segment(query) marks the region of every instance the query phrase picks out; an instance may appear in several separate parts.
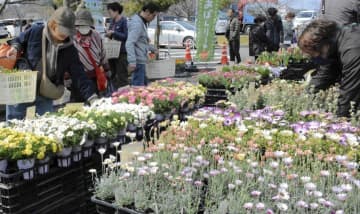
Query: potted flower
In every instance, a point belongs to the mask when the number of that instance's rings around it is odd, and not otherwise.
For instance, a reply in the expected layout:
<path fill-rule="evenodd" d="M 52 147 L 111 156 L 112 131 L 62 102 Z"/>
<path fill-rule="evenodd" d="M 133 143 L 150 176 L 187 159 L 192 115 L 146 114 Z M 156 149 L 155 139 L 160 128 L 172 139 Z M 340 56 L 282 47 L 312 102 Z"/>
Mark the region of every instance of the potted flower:
<path fill-rule="evenodd" d="M 0 137 L 3 147 L 8 149 L 1 149 L 0 152 L 6 152 L 8 159 L 17 161 L 17 165 L 19 170 L 23 171 L 23 177 L 25 180 L 29 180 L 33 179 L 34 175 L 34 169 L 36 159 L 41 160 L 45 158 L 47 154 L 52 153 L 56 153 L 61 147 L 53 140 L 47 137 L 37 136 L 33 134 L 24 132 L 20 132 L 16 131 L 15 131 L 8 128 L 0 130 L 1 135 Z"/>

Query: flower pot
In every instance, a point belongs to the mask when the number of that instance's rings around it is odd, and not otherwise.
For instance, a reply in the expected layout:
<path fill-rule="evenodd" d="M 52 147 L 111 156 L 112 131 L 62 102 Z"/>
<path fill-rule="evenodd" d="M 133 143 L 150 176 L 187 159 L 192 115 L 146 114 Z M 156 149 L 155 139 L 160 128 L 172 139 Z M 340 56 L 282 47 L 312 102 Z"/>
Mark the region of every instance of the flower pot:
<path fill-rule="evenodd" d="M 50 162 L 50 157 L 46 156 L 48 157 L 46 157 L 42 160 L 38 160 L 38 165 L 39 163 L 38 169 L 38 173 L 41 175 L 47 174 L 49 171 L 50 165 L 49 160 Z"/>
<path fill-rule="evenodd" d="M 171 120 L 172 116 L 172 115 L 171 111 L 170 113 L 166 113 L 165 116 L 165 120 Z"/>
<path fill-rule="evenodd" d="M 135 132 L 137 127 L 136 126 L 135 124 L 128 124 L 127 129 L 129 132 Z"/>
<path fill-rule="evenodd" d="M 73 152 L 72 157 L 74 162 L 79 162 L 82 158 L 82 151 L 81 153 L 82 147 L 79 145 L 75 146 L 73 146 L 72 149 L 72 154 Z"/>
<path fill-rule="evenodd" d="M 7 166 L 8 166 L 8 162 L 5 158 L 4 160 L 0 160 L 0 171 L 2 172 L 6 172 Z"/>
<path fill-rule="evenodd" d="M 88 148 L 93 146 L 95 141 L 92 139 L 87 139 L 84 145 L 83 146 L 83 147 Z"/>
<path fill-rule="evenodd" d="M 108 138 L 104 137 L 98 137 L 97 139 L 96 137 L 95 143 L 97 144 L 101 144 L 101 145 L 109 143 L 108 142 Z"/>
<path fill-rule="evenodd" d="M 17 160 L 17 165 L 19 170 L 23 170 L 23 176 L 24 180 L 30 180 L 34 178 L 34 171 L 35 159 L 33 158 L 31 159 L 29 159 Z"/>
<path fill-rule="evenodd" d="M 62 151 L 57 153 L 58 159 L 58 166 L 62 168 L 66 168 L 71 166 L 71 162 L 72 156 L 71 158 L 72 147 L 66 147 L 68 148 L 63 148 L 63 150 Z"/>
<path fill-rule="evenodd" d="M 83 151 L 83 157 L 86 158 L 91 157 L 93 149 L 93 146 L 95 141 L 92 139 L 87 139 L 86 143 L 83 146 L 84 150 Z"/>
<path fill-rule="evenodd" d="M 155 116 L 155 120 L 159 122 L 161 122 L 165 120 L 165 116 L 162 114 L 156 114 Z"/>
<path fill-rule="evenodd" d="M 143 139 L 144 135 L 143 128 L 142 127 L 138 127 L 136 131 L 136 138 L 134 138 L 138 141 L 141 141 Z"/>
<path fill-rule="evenodd" d="M 118 133 L 118 136 L 125 136 L 126 134 L 126 128 L 121 129 Z"/>

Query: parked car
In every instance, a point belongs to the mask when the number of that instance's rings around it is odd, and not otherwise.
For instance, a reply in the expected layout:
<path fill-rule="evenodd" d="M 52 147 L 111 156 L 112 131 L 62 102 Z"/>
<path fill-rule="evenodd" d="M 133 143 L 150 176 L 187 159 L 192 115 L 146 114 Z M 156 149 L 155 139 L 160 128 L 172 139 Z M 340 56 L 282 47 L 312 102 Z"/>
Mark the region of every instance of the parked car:
<path fill-rule="evenodd" d="M 0 23 L 0 39 L 7 38 L 8 38 L 10 34 L 7 29 L 5 25 Z"/>
<path fill-rule="evenodd" d="M 294 27 L 297 28 L 298 26 L 305 25 L 309 24 L 311 21 L 317 18 L 317 12 L 314 10 L 309 10 L 307 11 L 300 11 L 296 16 L 294 20 Z"/>
<path fill-rule="evenodd" d="M 21 27 L 22 23 L 23 20 L 19 19 L 3 19 L 5 20 L 1 20 L 0 23 L 1 23 L 6 26 L 8 32 L 10 33 L 10 37 L 15 37 L 19 35 L 21 31 Z"/>
<path fill-rule="evenodd" d="M 161 21 L 160 24 L 160 29 L 161 29 L 159 42 L 160 46 L 182 47 L 186 47 L 186 44 L 189 43 L 191 47 L 195 47 L 196 33 L 196 27 L 192 24 L 188 22 L 182 21 Z M 150 38 L 152 44 L 154 44 L 155 33 L 156 29 L 156 22 L 151 22 L 148 29 L 148 34 Z"/>
<path fill-rule="evenodd" d="M 219 11 L 218 19 L 216 23 L 215 32 L 217 34 L 224 34 L 226 33 L 226 29 L 228 21 L 228 18 L 226 13 L 222 11 Z"/>

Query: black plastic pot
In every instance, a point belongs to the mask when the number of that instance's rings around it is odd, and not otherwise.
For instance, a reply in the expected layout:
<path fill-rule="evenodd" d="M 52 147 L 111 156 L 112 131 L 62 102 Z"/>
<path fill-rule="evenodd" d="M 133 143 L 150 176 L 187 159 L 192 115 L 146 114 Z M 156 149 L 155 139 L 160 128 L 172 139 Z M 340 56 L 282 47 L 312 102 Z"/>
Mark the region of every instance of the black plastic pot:
<path fill-rule="evenodd" d="M 92 202 L 96 204 L 96 209 L 99 214 L 115 214 L 113 213 L 120 214 L 143 214 L 130 209 L 124 208 L 120 208 L 108 202 L 98 199 L 94 196 L 91 199 Z"/>

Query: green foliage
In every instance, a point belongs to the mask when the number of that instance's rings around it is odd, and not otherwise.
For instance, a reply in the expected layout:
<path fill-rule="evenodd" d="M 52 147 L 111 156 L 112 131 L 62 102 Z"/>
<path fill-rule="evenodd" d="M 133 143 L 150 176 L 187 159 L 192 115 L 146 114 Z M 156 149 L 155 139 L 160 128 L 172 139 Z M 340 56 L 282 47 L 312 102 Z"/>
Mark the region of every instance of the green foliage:
<path fill-rule="evenodd" d="M 131 0 L 133 1 L 128 1 L 123 4 L 124 6 L 124 10 L 127 14 L 128 15 L 132 15 L 140 11 L 144 4 L 148 3 L 149 1 L 147 0 Z M 159 5 L 161 12 L 167 11 L 170 6 L 171 6 L 178 3 L 180 1 L 174 0 L 153 0 L 150 2 L 153 2 Z"/>

